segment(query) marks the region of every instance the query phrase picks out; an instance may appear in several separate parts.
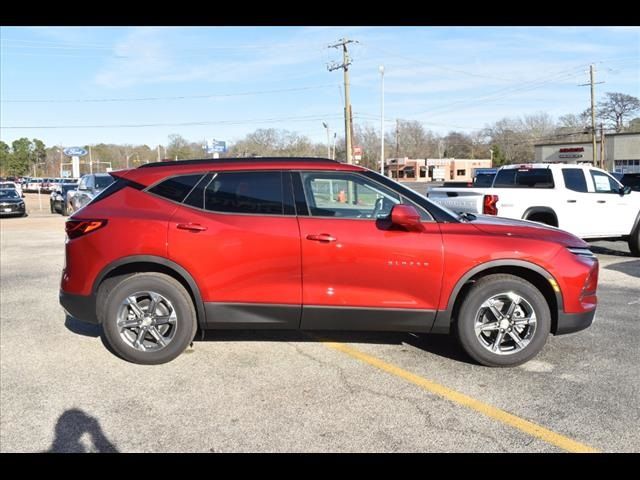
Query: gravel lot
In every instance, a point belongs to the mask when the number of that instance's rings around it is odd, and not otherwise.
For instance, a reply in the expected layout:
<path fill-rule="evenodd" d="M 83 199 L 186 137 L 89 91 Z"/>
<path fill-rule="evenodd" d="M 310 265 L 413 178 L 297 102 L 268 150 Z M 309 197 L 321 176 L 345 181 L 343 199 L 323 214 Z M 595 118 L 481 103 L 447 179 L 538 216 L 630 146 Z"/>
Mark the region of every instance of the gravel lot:
<path fill-rule="evenodd" d="M 404 379 L 327 346 L 316 337 L 296 332 L 211 332 L 175 361 L 161 366 L 137 366 L 118 359 L 102 345 L 98 329 L 66 317 L 57 297 L 64 250 L 64 217 L 49 213 L 48 196 L 42 196 L 43 211 L 38 210 L 37 194 L 28 194 L 29 218 L 0 219 L 0 452 L 84 451 L 175 452 L 560 452 L 560 447 L 452 401 L 446 400 Z M 491 369 L 472 364 L 450 337 L 383 333 L 339 333 L 327 335 L 334 341 L 582 443 L 604 452 L 640 452 L 640 347 L 640 260 L 630 257 L 625 243 L 597 241 L 594 246 L 601 263 L 598 315 L 593 327 L 576 334 L 551 338 L 537 359 L 514 369 Z"/>

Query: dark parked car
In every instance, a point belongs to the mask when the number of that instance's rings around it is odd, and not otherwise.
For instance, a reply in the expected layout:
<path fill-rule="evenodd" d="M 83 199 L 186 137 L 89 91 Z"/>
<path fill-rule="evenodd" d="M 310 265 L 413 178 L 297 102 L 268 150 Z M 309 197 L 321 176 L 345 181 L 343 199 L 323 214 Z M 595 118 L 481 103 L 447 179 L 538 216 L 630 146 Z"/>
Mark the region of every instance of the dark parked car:
<path fill-rule="evenodd" d="M 617 173 L 612 174 L 621 182 L 623 186 L 629 186 L 632 191 L 640 191 L 640 173 L 623 173 L 625 174 Z"/>
<path fill-rule="evenodd" d="M 67 206 L 66 209 L 68 214 L 71 214 L 86 205 L 103 190 L 111 184 L 114 180 L 112 176 L 107 173 L 95 174 L 84 175 L 79 182 L 76 191 L 72 191 L 73 195 L 67 195 L 66 202 Z"/>
<path fill-rule="evenodd" d="M 50 205 L 51 213 L 59 213 L 64 216 L 68 215 L 67 208 L 67 202 L 68 192 L 75 191 L 79 185 L 76 183 L 63 183 L 55 187 L 54 191 L 52 191 L 50 199 Z"/>
<path fill-rule="evenodd" d="M 16 189 L 0 189 L 0 216 L 13 216 L 17 215 L 22 216 L 26 216 L 26 210 L 25 203 Z"/>

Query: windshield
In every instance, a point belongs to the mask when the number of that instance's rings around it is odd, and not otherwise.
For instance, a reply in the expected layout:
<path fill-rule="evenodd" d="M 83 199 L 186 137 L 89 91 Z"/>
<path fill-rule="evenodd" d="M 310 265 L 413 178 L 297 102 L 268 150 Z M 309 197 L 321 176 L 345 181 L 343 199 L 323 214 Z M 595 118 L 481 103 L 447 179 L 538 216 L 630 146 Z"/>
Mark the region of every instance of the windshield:
<path fill-rule="evenodd" d="M 14 190 L 4 189 L 6 190 L 0 190 L 0 199 L 16 199 L 20 198 L 17 192 Z"/>

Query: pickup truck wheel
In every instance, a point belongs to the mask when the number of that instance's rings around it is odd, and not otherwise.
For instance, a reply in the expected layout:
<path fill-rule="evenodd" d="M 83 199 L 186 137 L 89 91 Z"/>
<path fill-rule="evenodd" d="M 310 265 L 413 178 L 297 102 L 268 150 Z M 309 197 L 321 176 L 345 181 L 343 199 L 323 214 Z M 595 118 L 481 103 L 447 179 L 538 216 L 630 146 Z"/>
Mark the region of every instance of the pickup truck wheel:
<path fill-rule="evenodd" d="M 460 309 L 454 329 L 461 346 L 471 357 L 482 365 L 496 367 L 511 367 L 524 363 L 537 355 L 544 345 L 550 330 L 551 318 L 548 305 L 543 295 L 534 285 L 519 277 L 506 274 L 494 274 L 481 278 L 469 291 Z"/>
<path fill-rule="evenodd" d="M 636 257 L 640 257 L 640 223 L 636 228 L 635 232 L 633 232 L 629 238 L 628 244 L 631 254 Z"/>
<path fill-rule="evenodd" d="M 103 339 L 114 352 L 126 360 L 140 364 L 159 364 L 169 362 L 181 354 L 193 340 L 197 327 L 196 314 L 193 302 L 184 287 L 175 279 L 163 274 L 152 272 L 126 275 L 114 285 L 109 286 L 105 295 L 97 295 L 105 301 L 97 306 L 100 310 L 98 317 L 102 319 Z"/>

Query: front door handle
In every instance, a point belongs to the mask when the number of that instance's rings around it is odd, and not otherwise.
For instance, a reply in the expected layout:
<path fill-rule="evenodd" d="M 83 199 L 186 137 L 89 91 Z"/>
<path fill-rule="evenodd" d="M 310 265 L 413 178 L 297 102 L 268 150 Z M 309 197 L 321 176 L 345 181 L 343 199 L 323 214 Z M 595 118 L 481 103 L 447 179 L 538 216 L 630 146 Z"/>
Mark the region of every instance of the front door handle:
<path fill-rule="evenodd" d="M 568 202 L 566 203 L 576 203 L 576 200 L 572 199 L 570 199 L 566 201 Z"/>
<path fill-rule="evenodd" d="M 322 242 L 326 243 L 330 242 L 334 242 L 338 239 L 329 234 L 321 234 L 313 235 L 315 234 L 310 234 L 305 237 L 309 240 Z"/>
<path fill-rule="evenodd" d="M 606 203 L 606 200 L 597 200 L 597 203 Z"/>
<path fill-rule="evenodd" d="M 196 223 L 181 223 L 176 225 L 176 229 L 187 230 L 193 232 L 199 232 L 207 230 L 207 227 L 201 225 Z"/>

